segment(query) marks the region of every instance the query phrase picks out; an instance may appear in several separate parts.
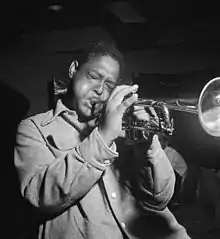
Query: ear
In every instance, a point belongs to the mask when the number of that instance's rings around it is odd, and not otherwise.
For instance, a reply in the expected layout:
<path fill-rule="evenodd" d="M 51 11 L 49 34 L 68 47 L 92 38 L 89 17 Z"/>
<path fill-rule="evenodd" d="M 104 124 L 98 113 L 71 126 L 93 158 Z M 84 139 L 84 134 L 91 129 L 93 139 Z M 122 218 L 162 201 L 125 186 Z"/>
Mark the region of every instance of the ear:
<path fill-rule="evenodd" d="M 69 68 L 69 76 L 71 79 L 74 75 L 76 71 L 79 64 L 78 65 L 78 61 L 74 60 L 71 64 Z"/>

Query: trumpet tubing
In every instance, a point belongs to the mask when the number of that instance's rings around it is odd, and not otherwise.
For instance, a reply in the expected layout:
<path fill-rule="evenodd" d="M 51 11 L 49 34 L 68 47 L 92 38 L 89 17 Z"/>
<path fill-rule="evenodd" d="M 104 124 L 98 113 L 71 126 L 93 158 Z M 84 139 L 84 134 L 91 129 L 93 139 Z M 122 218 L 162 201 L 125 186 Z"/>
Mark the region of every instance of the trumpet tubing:
<path fill-rule="evenodd" d="M 194 114 L 198 114 L 198 108 L 197 104 L 193 105 L 181 104 L 179 100 L 176 100 L 171 103 L 168 101 L 158 101 L 150 99 L 139 98 L 135 105 L 143 105 L 147 107 L 148 107 L 152 106 L 152 102 L 160 102 L 165 105 L 168 109 L 168 110 L 172 111 L 177 111 L 186 112 Z"/>
<path fill-rule="evenodd" d="M 189 105 L 181 105 L 178 101 L 177 99 L 176 103 L 173 104 L 169 103 L 165 103 L 168 109 L 171 110 L 177 111 L 186 112 L 194 114 L 198 114 L 198 111 L 197 106 Z"/>

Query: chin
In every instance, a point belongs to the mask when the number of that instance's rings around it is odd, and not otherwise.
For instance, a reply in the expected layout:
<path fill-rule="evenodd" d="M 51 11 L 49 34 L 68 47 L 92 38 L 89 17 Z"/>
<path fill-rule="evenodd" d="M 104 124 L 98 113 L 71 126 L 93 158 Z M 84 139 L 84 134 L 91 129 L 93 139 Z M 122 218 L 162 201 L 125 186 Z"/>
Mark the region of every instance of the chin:
<path fill-rule="evenodd" d="M 91 115 L 91 113 L 83 111 L 80 111 L 79 114 L 79 120 L 82 121 L 86 122 L 91 120 L 95 118 L 97 118 L 98 115 Z"/>
<path fill-rule="evenodd" d="M 86 107 L 79 107 L 78 109 L 78 113 L 80 117 L 81 120 L 85 121 L 89 121 L 99 117 L 99 116 L 101 112 L 100 110 L 91 114 L 91 109 L 90 109 Z"/>

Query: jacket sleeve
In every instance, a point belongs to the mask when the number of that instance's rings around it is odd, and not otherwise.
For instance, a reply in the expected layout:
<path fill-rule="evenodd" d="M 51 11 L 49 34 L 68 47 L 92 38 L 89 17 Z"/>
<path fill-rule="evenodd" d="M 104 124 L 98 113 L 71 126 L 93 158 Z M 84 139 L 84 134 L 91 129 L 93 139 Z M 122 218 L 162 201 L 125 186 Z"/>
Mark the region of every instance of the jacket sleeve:
<path fill-rule="evenodd" d="M 142 211 L 156 210 L 159 211 L 163 210 L 167 205 L 172 197 L 174 192 L 175 180 L 175 174 L 171 165 L 163 149 L 159 147 L 156 151 L 151 154 L 148 154 L 148 162 L 143 163 L 140 167 L 139 173 L 136 180 L 137 188 L 136 196 L 138 197 L 138 201 Z"/>
<path fill-rule="evenodd" d="M 18 128 L 17 132 L 14 156 L 14 163 L 19 177 L 22 196 L 29 201 L 33 205 L 45 211 L 53 213 L 61 212 L 68 207 L 87 194 L 96 183 L 102 175 L 104 171 L 111 163 L 114 158 L 119 156 L 115 149 L 115 144 L 112 148 L 108 148 L 103 142 L 96 128 L 92 131 L 90 135 L 72 149 L 62 154 L 59 158 L 55 157 L 37 127 L 31 120 L 27 119 L 27 120 L 22 121 Z"/>

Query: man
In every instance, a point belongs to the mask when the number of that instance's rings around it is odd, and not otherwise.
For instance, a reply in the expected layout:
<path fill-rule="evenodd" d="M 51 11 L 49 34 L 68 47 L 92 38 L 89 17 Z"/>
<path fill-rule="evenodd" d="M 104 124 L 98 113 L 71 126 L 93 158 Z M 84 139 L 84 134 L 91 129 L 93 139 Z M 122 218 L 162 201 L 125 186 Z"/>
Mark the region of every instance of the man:
<path fill-rule="evenodd" d="M 125 137 L 125 133 L 122 129 L 122 118 L 124 113 L 137 99 L 138 85 L 129 86 L 121 84 L 122 66 L 122 56 L 114 46 L 102 42 L 94 45 L 85 53 L 85 57 L 78 62 L 74 60 L 69 69 L 70 80 L 66 89 L 55 84 L 55 94 L 59 95 L 56 109 L 30 117 L 22 121 L 18 128 L 15 150 L 15 158 L 14 162 L 19 176 L 21 192 L 24 198 L 33 205 L 37 212 L 38 238 L 64 239 L 85 238 L 103 239 L 108 238 L 147 238 L 146 229 L 148 225 L 144 223 L 148 215 L 160 215 L 168 221 L 170 233 L 178 238 L 187 238 L 184 228 L 180 226 L 166 207 L 173 194 L 175 179 L 173 170 L 156 136 L 154 136 L 152 143 L 137 159 L 133 157 L 133 163 L 144 167 L 134 167 L 135 174 L 125 174 L 124 180 L 127 184 L 120 183 L 123 172 L 130 164 L 126 165 L 126 159 L 120 159 L 120 155 L 116 150 L 115 139 Z M 134 114 L 139 118 L 147 119 L 148 115 L 143 109 L 138 109 Z M 139 236 L 139 230 L 133 229 L 140 224 L 144 230 Z M 117 162 L 121 162 L 122 168 L 116 166 Z M 131 98 L 124 97 L 132 93 Z M 139 175 L 137 169 L 143 171 Z M 137 178 L 131 177 L 137 174 Z"/>

